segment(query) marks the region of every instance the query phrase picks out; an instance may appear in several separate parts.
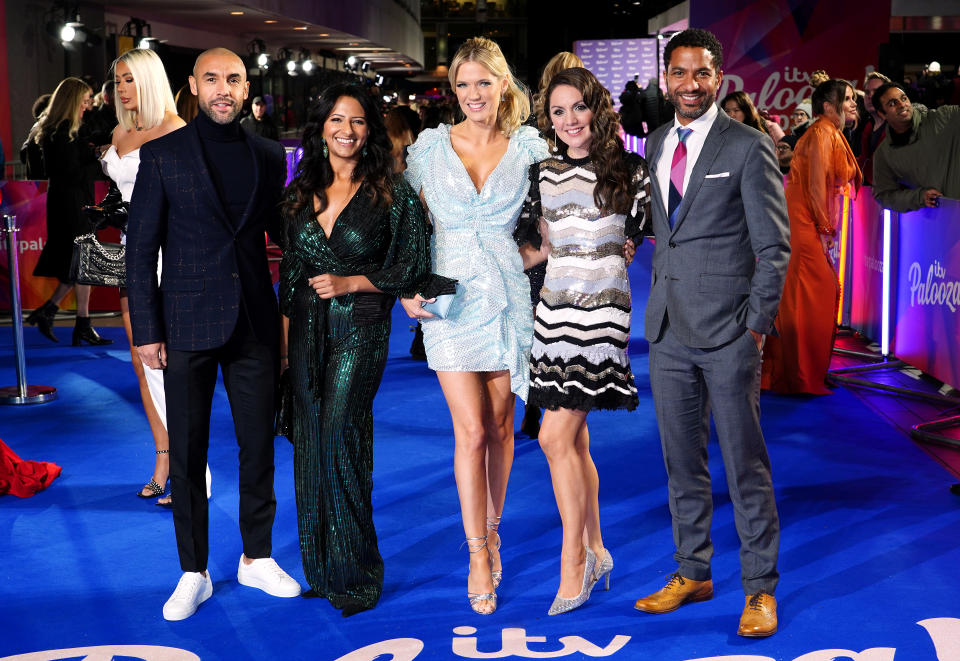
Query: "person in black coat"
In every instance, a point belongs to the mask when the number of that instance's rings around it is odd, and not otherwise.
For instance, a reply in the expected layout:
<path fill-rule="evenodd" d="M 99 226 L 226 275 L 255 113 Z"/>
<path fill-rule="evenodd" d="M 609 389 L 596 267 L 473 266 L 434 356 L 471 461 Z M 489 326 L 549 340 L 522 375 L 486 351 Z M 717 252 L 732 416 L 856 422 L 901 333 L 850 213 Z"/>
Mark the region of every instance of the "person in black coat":
<path fill-rule="evenodd" d="M 244 130 L 237 119 L 249 89 L 243 60 L 227 49 L 215 48 L 199 55 L 190 82 L 201 112 L 185 127 L 144 144 L 130 207 L 127 244 L 127 288 L 133 340 L 144 366 L 164 370 L 174 524 L 182 574 L 176 590 L 162 609 L 166 620 L 183 620 L 213 593 L 208 564 L 208 505 L 205 480 L 211 407 L 219 367 L 230 403 L 239 451 L 239 520 L 243 549 L 237 573 L 238 582 L 280 597 L 298 597 L 301 587 L 272 560 L 272 529 L 276 506 L 274 494 L 274 401 L 279 369 L 280 317 L 266 256 L 264 232 L 280 240 L 280 199 L 286 175 L 284 147 Z M 163 251 L 162 285 L 157 279 L 158 254 Z"/>
<path fill-rule="evenodd" d="M 85 82 L 73 77 L 65 79 L 58 85 L 43 116 L 34 139 L 40 146 L 49 183 L 47 191 L 46 219 L 47 231 L 46 241 L 33 273 L 37 277 L 55 277 L 60 282 L 49 300 L 26 318 L 27 323 L 37 325 L 42 334 L 55 342 L 59 341 L 52 329 L 55 316 L 61 301 L 74 288 L 76 293 L 77 308 L 72 343 L 75 347 L 83 342 L 95 345 L 111 344 L 112 340 L 103 338 L 90 326 L 89 305 L 91 290 L 90 285 L 76 285 L 71 278 L 70 269 L 75 238 L 93 230 L 81 211 L 83 206 L 94 204 L 94 183 L 101 169 L 92 145 L 79 136 L 82 114 L 92 106 L 92 90 Z"/>
<path fill-rule="evenodd" d="M 240 121 L 241 126 L 247 131 L 272 140 L 279 140 L 279 131 L 273 117 L 267 113 L 267 107 L 265 101 L 260 95 L 253 99 L 251 106 L 251 114 Z"/>

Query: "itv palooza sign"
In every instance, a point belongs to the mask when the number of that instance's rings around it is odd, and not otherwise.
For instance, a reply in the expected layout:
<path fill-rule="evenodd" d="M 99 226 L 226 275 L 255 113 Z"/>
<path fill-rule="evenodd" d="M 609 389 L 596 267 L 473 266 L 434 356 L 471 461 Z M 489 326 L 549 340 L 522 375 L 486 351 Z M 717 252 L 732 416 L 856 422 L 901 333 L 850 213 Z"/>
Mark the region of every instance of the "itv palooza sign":
<path fill-rule="evenodd" d="M 594 74 L 604 87 L 610 91 L 615 106 L 619 107 L 619 96 L 626 84 L 636 76 L 640 87 L 645 87 L 649 79 L 658 77 L 658 40 L 654 38 L 640 38 L 634 39 L 582 40 L 574 43 L 574 52 L 584 61 L 584 66 Z"/>
<path fill-rule="evenodd" d="M 954 387 L 960 387 L 960 305 L 960 201 L 943 198 L 939 209 L 926 208 L 899 215 L 896 344 L 896 356 Z"/>
<path fill-rule="evenodd" d="M 426 650 L 423 641 L 415 638 L 401 638 L 386 640 L 366 646 L 340 657 L 335 661 L 414 661 L 423 654 L 423 658 L 502 659 L 585 658 L 617 658 L 637 660 L 651 658 L 640 649 L 630 647 L 631 636 L 620 634 L 603 643 L 593 643 L 580 636 L 566 635 L 550 641 L 546 636 L 529 635 L 523 628 L 504 628 L 501 633 L 500 650 L 480 651 L 474 626 L 455 627 L 449 650 L 452 656 L 446 654 L 446 650 Z M 960 661 L 960 618 L 931 618 L 916 623 L 925 630 L 932 644 L 931 653 L 935 653 L 937 661 Z M 894 647 L 875 647 L 858 651 L 843 649 L 824 649 L 803 653 L 790 661 L 833 661 L 837 659 L 850 659 L 854 661 L 919 661 L 916 656 L 900 656 Z M 766 655 L 739 653 L 741 654 L 701 657 L 683 661 L 777 661 Z"/>
<path fill-rule="evenodd" d="M 537 659 L 570 657 L 579 658 L 650 659 L 649 655 L 631 644 L 632 636 L 622 634 L 616 635 L 604 644 L 597 644 L 577 635 L 563 635 L 555 639 L 529 634 L 523 628 L 506 628 L 501 630 L 500 648 L 481 651 L 475 626 L 460 626 L 453 629 L 453 637 L 448 647 L 428 649 L 422 640 L 415 638 L 394 638 L 367 645 L 339 657 L 336 661 L 412 661 L 429 658 L 496 659 Z M 942 617 L 922 620 L 915 624 L 924 629 L 931 645 L 930 654 L 919 659 L 911 649 L 909 657 L 901 655 L 895 647 L 872 647 L 858 651 L 838 648 L 815 650 L 794 657 L 789 661 L 833 661 L 840 659 L 859 661 L 934 661 L 933 653 L 937 661 L 960 661 L 960 619 Z M 189 650 L 161 646 L 116 644 L 87 647 L 39 651 L 3 657 L 0 661 L 48 661 L 76 659 L 111 659 L 117 656 L 144 661 L 199 661 L 200 657 Z M 683 661 L 778 661 L 766 655 L 739 653 L 735 654 L 686 659 Z"/>
<path fill-rule="evenodd" d="M 861 0 L 741 0 L 735 3 L 706 0 L 690 0 L 690 26 L 708 29 L 716 34 L 724 49 L 724 80 L 719 97 L 740 89 L 747 92 L 757 106 L 781 116 L 781 124 L 786 126 L 790 113 L 800 101 L 810 96 L 809 73 L 818 69 L 826 70 L 831 77 L 847 79 L 860 88 L 868 67 L 877 67 L 878 45 L 889 41 L 890 2 L 865 3 Z"/>

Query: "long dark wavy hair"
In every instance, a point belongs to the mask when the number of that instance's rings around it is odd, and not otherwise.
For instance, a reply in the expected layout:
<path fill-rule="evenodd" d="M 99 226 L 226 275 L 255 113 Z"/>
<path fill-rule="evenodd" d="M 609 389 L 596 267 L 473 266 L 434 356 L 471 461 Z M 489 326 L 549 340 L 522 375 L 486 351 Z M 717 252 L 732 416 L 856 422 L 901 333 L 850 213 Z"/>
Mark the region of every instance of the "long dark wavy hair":
<path fill-rule="evenodd" d="M 730 93 L 723 98 L 720 104 L 721 109 L 725 111 L 725 108 L 728 101 L 733 101 L 744 114 L 744 124 L 761 132 L 766 134 L 767 130 L 764 121 L 760 116 L 758 111 L 747 94 L 743 90 L 739 90 Z"/>
<path fill-rule="evenodd" d="M 358 101 L 363 110 L 367 124 L 368 134 L 365 146 L 366 154 L 359 159 L 352 176 L 352 180 L 365 182 L 376 206 L 387 207 L 392 203 L 393 173 L 393 159 L 391 153 L 391 144 L 381 115 L 371 95 L 359 85 L 340 83 L 326 88 L 310 109 L 302 138 L 303 154 L 287 193 L 283 211 L 287 214 L 295 214 L 308 205 L 312 208 L 314 194 L 320 201 L 319 214 L 327 208 L 326 189 L 333 183 L 334 174 L 328 158 L 323 155 L 323 126 L 339 98 L 350 97 Z"/>
<path fill-rule="evenodd" d="M 566 85 L 573 87 L 581 93 L 584 102 L 593 112 L 590 129 L 592 138 L 588 155 L 595 166 L 597 182 L 594 192 L 594 199 L 598 207 L 608 213 L 629 213 L 636 193 L 632 170 L 628 164 L 623 142 L 618 133 L 619 116 L 613 107 L 610 94 L 590 71 L 579 66 L 560 71 L 552 78 L 545 92 L 543 112 L 547 114 L 545 125 L 552 126 L 549 116 L 551 95 L 557 86 Z M 556 140 L 558 147 L 565 151 L 566 147 L 561 140 Z"/>

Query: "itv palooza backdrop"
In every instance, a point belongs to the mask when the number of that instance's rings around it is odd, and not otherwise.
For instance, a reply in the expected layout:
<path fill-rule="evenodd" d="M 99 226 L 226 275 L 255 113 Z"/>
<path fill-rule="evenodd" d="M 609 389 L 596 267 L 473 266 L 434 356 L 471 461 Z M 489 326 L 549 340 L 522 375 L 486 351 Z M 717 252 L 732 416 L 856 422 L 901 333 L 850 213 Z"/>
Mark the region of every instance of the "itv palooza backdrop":
<path fill-rule="evenodd" d="M 658 77 L 658 40 L 654 38 L 583 40 L 574 43 L 574 52 L 583 60 L 585 68 L 589 69 L 612 95 L 615 107 L 619 108 L 619 96 L 627 82 L 638 76 L 638 85 L 645 88 L 649 79 Z"/>
<path fill-rule="evenodd" d="M 877 66 L 878 45 L 889 41 L 890 19 L 890 2 L 865 3 L 861 0 L 731 0 L 724 2 L 713 0 L 690 0 L 690 25 L 707 29 L 716 34 L 724 49 L 724 79 L 719 98 L 732 91 L 745 90 L 757 106 L 780 116 L 782 125 L 786 126 L 790 113 L 801 100 L 810 96 L 809 73 L 822 68 L 832 77 L 847 79 L 860 89 L 868 67 Z"/>
<path fill-rule="evenodd" d="M 960 201 L 942 198 L 940 209 L 927 208 L 899 215 L 897 281 L 896 356 L 954 387 L 960 387 L 960 273 Z"/>

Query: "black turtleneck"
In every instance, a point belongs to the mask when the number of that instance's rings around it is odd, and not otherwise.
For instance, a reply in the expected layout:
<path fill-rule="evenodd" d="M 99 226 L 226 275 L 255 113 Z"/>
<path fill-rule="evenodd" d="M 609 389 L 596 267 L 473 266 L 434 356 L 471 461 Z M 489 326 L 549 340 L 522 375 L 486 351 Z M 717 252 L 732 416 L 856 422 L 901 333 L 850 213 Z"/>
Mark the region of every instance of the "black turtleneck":
<path fill-rule="evenodd" d="M 197 116 L 196 123 L 205 157 L 212 180 L 223 204 L 235 226 L 238 225 L 246 209 L 252 193 L 255 179 L 253 157 L 244 137 L 237 119 L 225 125 L 216 123 L 201 111 Z"/>

